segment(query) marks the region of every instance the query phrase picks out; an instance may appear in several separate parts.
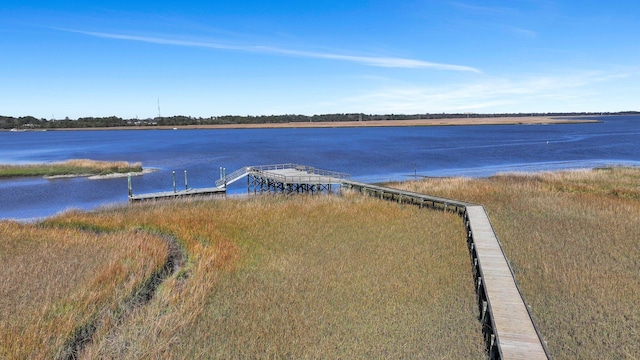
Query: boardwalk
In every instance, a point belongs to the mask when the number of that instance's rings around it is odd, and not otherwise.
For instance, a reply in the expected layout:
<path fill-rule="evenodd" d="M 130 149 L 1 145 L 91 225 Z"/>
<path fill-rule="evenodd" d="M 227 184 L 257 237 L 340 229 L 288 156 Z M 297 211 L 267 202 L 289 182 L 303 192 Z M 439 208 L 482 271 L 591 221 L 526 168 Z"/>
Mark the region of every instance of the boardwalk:
<path fill-rule="evenodd" d="M 150 200 L 154 200 L 173 199 L 198 196 L 203 196 L 222 195 L 226 194 L 226 190 L 216 187 L 213 188 L 187 189 L 188 190 L 173 191 L 150 193 L 140 194 L 136 195 L 132 194 L 128 197 L 130 202 L 134 202 Z"/>
<path fill-rule="evenodd" d="M 332 192 L 332 186 L 341 184 L 342 180 L 349 178 L 349 175 L 341 173 L 317 169 L 316 168 L 294 164 L 284 164 L 282 165 L 277 165 L 255 166 L 248 168 L 248 179 L 247 183 L 249 192 L 253 191 L 254 193 L 268 191 L 266 192 L 297 193 L 305 193 Z"/>
<path fill-rule="evenodd" d="M 483 325 L 483 333 L 488 353 L 490 359 L 549 359 L 548 351 L 535 326 L 521 294 L 509 265 L 483 206 L 389 188 L 350 181 L 343 181 L 344 186 L 384 199 L 456 212 L 464 217 L 468 232 L 467 241 L 471 257 L 479 309 L 479 318 Z"/>
<path fill-rule="evenodd" d="M 318 192 L 331 192 L 333 185 L 340 185 L 342 181 L 349 178 L 348 174 L 318 169 L 313 167 L 295 164 L 279 164 L 275 165 L 249 166 L 242 168 L 228 175 L 224 175 L 220 180 L 216 181 L 216 185 L 222 188 L 239 180 L 246 176 L 248 192 L 260 193 L 265 192 L 298 193 L 303 192 L 315 193 Z"/>
<path fill-rule="evenodd" d="M 226 186 L 246 176 L 248 189 L 257 192 L 271 191 L 284 193 L 305 192 L 331 192 L 331 185 L 336 184 L 384 199 L 447 211 L 452 211 L 464 217 L 467 234 L 467 243 L 470 252 L 479 309 L 479 318 L 482 324 L 484 338 L 490 359 L 549 359 L 548 351 L 536 328 L 519 289 L 512 271 L 483 206 L 469 203 L 352 181 L 347 174 L 332 172 L 294 164 L 255 166 L 241 168 L 228 176 L 221 171 L 221 179 L 215 183 L 218 187 L 138 195 L 132 195 L 129 184 L 130 201 L 135 201 L 165 198 L 175 198 L 198 195 L 214 195 L 226 192 Z"/>
<path fill-rule="evenodd" d="M 252 175 L 283 182 L 284 183 L 313 184 L 340 184 L 343 178 L 336 175 L 338 173 L 322 172 L 318 172 L 316 169 L 310 170 L 304 167 L 276 168 L 266 168 L 252 167 Z"/>
<path fill-rule="evenodd" d="M 468 206 L 466 215 L 467 225 L 473 236 L 473 245 L 469 247 L 477 260 L 475 264 L 476 281 L 477 287 L 484 287 L 484 291 L 480 291 L 481 321 L 492 328 L 495 338 L 486 339 L 490 343 L 495 340 L 495 346 L 490 346 L 500 352 L 500 359 L 548 359 L 547 355 L 519 290 L 516 285 L 514 277 L 483 206 Z"/>
<path fill-rule="evenodd" d="M 134 202 L 148 200 L 158 200 L 202 196 L 221 195 L 225 194 L 228 185 L 247 177 L 247 188 L 248 192 L 260 193 L 265 192 L 298 193 L 308 192 L 309 193 L 332 192 L 332 186 L 337 185 L 338 190 L 342 181 L 349 178 L 349 174 L 323 170 L 307 166 L 295 164 L 280 164 L 276 165 L 249 166 L 239 169 L 228 175 L 221 170 L 221 178 L 215 182 L 217 187 L 207 188 L 188 188 L 186 170 L 185 174 L 185 190 L 177 191 L 175 172 L 173 172 L 174 191 L 168 191 L 133 195 L 131 175 L 128 180 L 129 194 L 129 201 Z"/>

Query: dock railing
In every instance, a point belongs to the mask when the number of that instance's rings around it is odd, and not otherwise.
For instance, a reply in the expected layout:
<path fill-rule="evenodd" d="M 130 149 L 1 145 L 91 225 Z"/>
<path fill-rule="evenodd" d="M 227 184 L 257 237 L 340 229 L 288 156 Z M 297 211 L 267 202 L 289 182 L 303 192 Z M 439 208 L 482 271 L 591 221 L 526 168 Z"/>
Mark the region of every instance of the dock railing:
<path fill-rule="evenodd" d="M 283 164 L 250 166 L 241 168 L 227 175 L 221 175 L 220 179 L 216 180 L 216 187 L 222 188 L 238 180 L 247 175 L 258 176 L 267 178 L 284 183 L 340 183 L 344 180 L 349 180 L 351 175 L 344 173 L 319 169 L 313 167 L 290 163 Z M 281 171 L 290 169 L 297 172 L 292 174 L 281 173 Z"/>
<path fill-rule="evenodd" d="M 350 175 L 345 173 L 318 169 L 313 167 L 289 163 L 287 164 L 252 166 L 250 167 L 249 174 L 272 179 L 284 183 L 340 183 L 344 180 L 350 179 Z M 298 172 L 294 175 L 278 173 L 277 171 L 286 170 L 290 169 Z M 299 173 L 305 173 L 309 175 L 299 175 Z"/>
<path fill-rule="evenodd" d="M 216 185 L 216 186 L 220 188 L 225 186 L 236 181 L 246 175 L 247 175 L 251 168 L 252 167 L 244 167 L 239 169 L 228 175 L 225 174 L 221 179 L 215 181 Z"/>
<path fill-rule="evenodd" d="M 252 171 L 265 172 L 272 170 L 281 170 L 292 169 L 314 175 L 334 178 L 342 180 L 346 180 L 350 179 L 350 175 L 345 173 L 338 172 L 319 169 L 313 167 L 290 163 L 285 164 L 269 165 L 253 166 L 249 167 Z"/>

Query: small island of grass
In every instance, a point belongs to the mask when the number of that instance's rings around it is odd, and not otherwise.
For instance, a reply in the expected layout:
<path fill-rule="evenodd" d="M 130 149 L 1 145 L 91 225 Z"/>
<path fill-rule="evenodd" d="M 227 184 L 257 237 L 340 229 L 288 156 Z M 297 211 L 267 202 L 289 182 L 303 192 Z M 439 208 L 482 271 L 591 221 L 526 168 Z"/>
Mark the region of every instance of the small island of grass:
<path fill-rule="evenodd" d="M 67 176 L 107 176 L 115 174 L 142 173 L 143 170 L 141 162 L 131 163 L 124 161 L 101 161 L 85 159 L 72 159 L 67 161 L 35 164 L 12 165 L 0 164 L 0 178 L 6 178 L 36 176 L 52 177 Z"/>

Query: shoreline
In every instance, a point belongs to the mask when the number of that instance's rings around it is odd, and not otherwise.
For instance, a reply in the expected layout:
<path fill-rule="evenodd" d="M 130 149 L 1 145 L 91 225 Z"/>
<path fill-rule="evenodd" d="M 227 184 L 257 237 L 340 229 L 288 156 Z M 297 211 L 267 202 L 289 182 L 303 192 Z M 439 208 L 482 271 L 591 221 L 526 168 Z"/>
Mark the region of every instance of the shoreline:
<path fill-rule="evenodd" d="M 180 130 L 203 129 L 270 129 L 293 128 L 349 128 L 372 127 L 411 127 L 434 126 L 471 126 L 494 125 L 541 125 L 564 124 L 577 124 L 602 122 L 601 120 L 587 119 L 581 116 L 566 116 L 562 117 L 546 116 L 523 116 L 521 117 L 501 117 L 467 118 L 422 119 L 412 120 L 383 120 L 359 121 L 313 122 L 264 123 L 246 124 L 195 125 L 136 126 L 101 127 L 89 128 L 70 128 L 27 130 L 25 131 L 53 131 L 126 130 Z"/>
<path fill-rule="evenodd" d="M 454 175 L 433 175 L 417 174 L 418 181 L 429 180 L 454 181 L 457 179 L 487 179 L 496 176 L 507 176 L 511 175 L 520 176 L 535 176 L 543 174 L 557 174 L 565 172 L 578 172 L 604 170 L 617 168 L 624 169 L 640 169 L 640 165 L 610 163 L 605 165 L 583 166 L 564 168 L 553 168 L 529 170 L 513 170 L 499 171 L 489 175 L 471 176 L 458 174 Z M 102 207 L 113 207 L 126 206 L 129 202 L 125 199 L 107 201 L 106 202 L 87 208 L 70 207 L 62 209 L 50 214 L 28 217 L 4 217 L 0 213 L 0 222 L 7 221 L 15 221 L 23 223 L 33 223 L 57 216 L 61 213 L 70 209 L 77 209 L 83 212 L 89 212 Z M 97 175 L 93 180 L 124 177 L 129 175 L 138 176 L 160 170 L 155 168 L 145 169 L 141 172 L 104 175 Z M 384 184 L 399 184 L 413 181 L 414 174 L 407 174 L 403 180 L 389 178 L 378 181 L 367 181 L 366 183 L 375 185 Z M 259 195 L 243 192 L 227 192 L 226 197 L 243 199 Z M 84 177 L 89 180 L 88 175 L 61 175 L 56 178 L 75 177 Z M 47 178 L 50 180 L 56 180 L 53 178 Z"/>
<path fill-rule="evenodd" d="M 90 180 L 99 180 L 117 178 L 121 178 L 131 176 L 140 176 L 157 171 L 159 169 L 152 168 L 148 168 L 138 172 L 116 173 L 112 173 L 103 175 L 85 174 L 77 174 L 61 175 L 47 176 L 43 176 L 44 179 L 51 180 L 69 178 L 73 178 L 84 177 Z"/>

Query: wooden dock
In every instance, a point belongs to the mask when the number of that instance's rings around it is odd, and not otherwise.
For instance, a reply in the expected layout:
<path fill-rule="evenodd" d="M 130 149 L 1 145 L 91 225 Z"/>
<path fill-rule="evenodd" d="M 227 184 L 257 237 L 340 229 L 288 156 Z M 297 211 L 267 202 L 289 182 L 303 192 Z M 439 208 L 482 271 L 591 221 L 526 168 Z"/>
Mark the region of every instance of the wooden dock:
<path fill-rule="evenodd" d="M 268 192 L 293 193 L 307 193 L 332 192 L 333 185 L 338 185 L 338 190 L 343 180 L 349 179 L 349 175 L 342 173 L 324 170 L 296 164 L 283 164 L 277 165 L 254 166 L 247 168 L 247 174 L 248 178 L 247 183 L 248 191 L 256 193 Z"/>
<path fill-rule="evenodd" d="M 468 234 L 468 244 L 471 255 L 480 313 L 480 320 L 486 330 L 484 334 L 488 349 L 490 358 L 509 359 L 549 359 L 548 352 L 539 334 L 515 280 L 514 275 L 492 227 L 489 219 L 483 206 L 467 206 L 465 217 Z"/>
<path fill-rule="evenodd" d="M 186 190 L 176 191 L 174 171 L 174 191 L 136 195 L 132 194 L 131 185 L 129 180 L 129 201 L 153 200 L 225 194 L 227 185 L 247 176 L 247 191 L 256 193 L 269 192 L 294 193 L 311 192 L 331 192 L 331 186 L 338 184 L 342 187 L 351 189 L 387 200 L 424 207 L 455 212 L 464 219 L 467 232 L 467 245 L 469 249 L 478 302 L 479 316 L 489 359 L 550 359 L 549 352 L 541 337 L 517 284 L 513 271 L 505 255 L 483 206 L 454 200 L 353 181 L 349 180 L 349 175 L 293 164 L 252 166 L 242 168 L 227 176 L 225 170 L 221 167 L 221 179 L 216 182 L 217 187 L 201 189 L 188 189 L 185 170 L 185 182 Z"/>
<path fill-rule="evenodd" d="M 464 218 L 467 231 L 467 244 L 470 254 L 476 288 L 480 319 L 488 357 L 492 359 L 549 359 L 550 355 L 546 346 L 540 335 L 516 282 L 515 277 L 492 227 L 486 212 L 483 206 L 454 200 L 351 181 L 344 181 L 343 186 L 383 199 L 448 211 L 454 211 Z"/>
<path fill-rule="evenodd" d="M 248 193 L 278 192 L 287 194 L 294 193 L 310 193 L 331 192 L 336 184 L 339 191 L 342 180 L 349 179 L 348 174 L 318 169 L 313 167 L 295 164 L 280 164 L 275 165 L 250 166 L 241 168 L 230 174 L 226 175 L 226 169 L 221 168 L 221 178 L 216 181 L 216 187 L 208 188 L 188 188 L 187 172 L 185 170 L 185 190 L 176 191 L 176 172 L 172 172 L 173 180 L 173 191 L 138 194 L 134 195 L 130 175 L 128 180 L 129 196 L 129 202 L 150 200 L 172 199 L 199 196 L 208 196 L 226 194 L 227 186 L 247 176 L 247 189 Z"/>
<path fill-rule="evenodd" d="M 128 197 L 130 202 L 134 202 L 152 200 L 160 200 L 175 199 L 198 196 L 207 196 L 222 195 L 226 194 L 226 189 L 222 188 L 223 189 L 216 187 L 212 188 L 188 189 L 185 190 L 175 191 L 160 192 L 140 194 L 136 195 L 132 194 Z"/>

